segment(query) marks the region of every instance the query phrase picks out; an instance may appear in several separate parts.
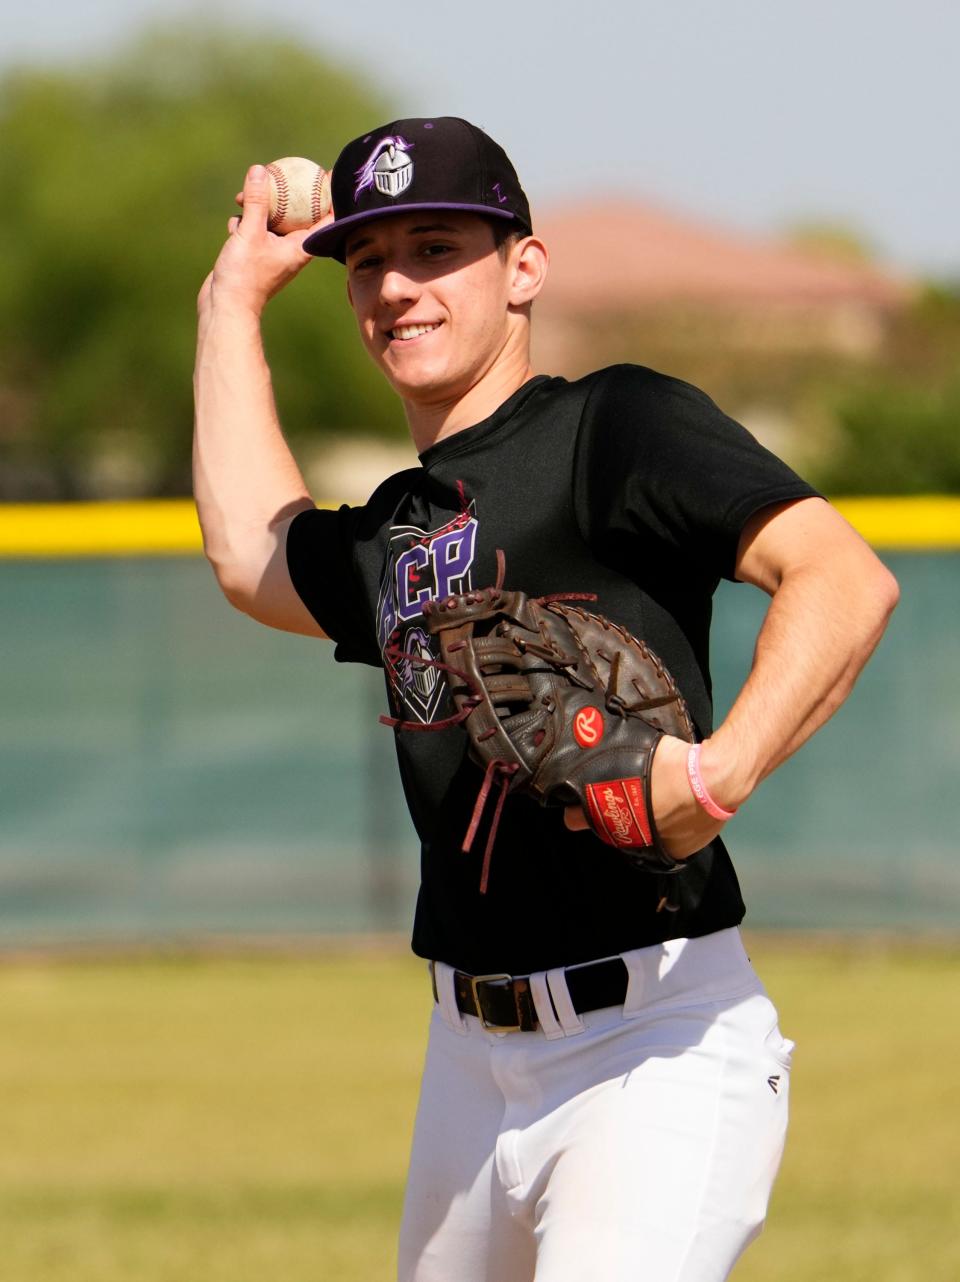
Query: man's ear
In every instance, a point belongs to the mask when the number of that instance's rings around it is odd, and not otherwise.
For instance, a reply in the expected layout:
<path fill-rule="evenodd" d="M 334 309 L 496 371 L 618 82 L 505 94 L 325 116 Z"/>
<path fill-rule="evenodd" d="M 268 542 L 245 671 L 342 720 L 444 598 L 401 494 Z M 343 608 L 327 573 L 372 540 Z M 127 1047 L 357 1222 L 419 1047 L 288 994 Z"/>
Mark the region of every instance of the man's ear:
<path fill-rule="evenodd" d="M 510 262 L 512 274 L 509 302 L 514 306 L 523 306 L 532 302 L 537 296 L 542 288 L 546 278 L 549 262 L 549 255 L 545 244 L 535 236 L 529 236 L 517 242 L 510 255 Z"/>

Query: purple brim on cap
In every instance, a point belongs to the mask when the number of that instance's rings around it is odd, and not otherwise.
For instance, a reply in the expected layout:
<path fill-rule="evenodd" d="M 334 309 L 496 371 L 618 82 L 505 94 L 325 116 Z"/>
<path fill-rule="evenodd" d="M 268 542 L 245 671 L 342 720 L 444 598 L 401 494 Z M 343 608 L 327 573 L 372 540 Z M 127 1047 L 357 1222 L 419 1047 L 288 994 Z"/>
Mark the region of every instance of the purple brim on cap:
<path fill-rule="evenodd" d="M 485 216 L 516 221 L 516 216 L 511 212 L 484 205 L 447 202 L 430 202 L 426 203 L 399 204 L 394 206 L 365 211 L 338 219 L 333 223 L 313 233 L 304 241 L 303 248 L 308 254 L 324 257 L 342 257 L 343 242 L 352 229 L 366 222 L 389 216 L 436 210 L 448 210 L 473 213 Z"/>

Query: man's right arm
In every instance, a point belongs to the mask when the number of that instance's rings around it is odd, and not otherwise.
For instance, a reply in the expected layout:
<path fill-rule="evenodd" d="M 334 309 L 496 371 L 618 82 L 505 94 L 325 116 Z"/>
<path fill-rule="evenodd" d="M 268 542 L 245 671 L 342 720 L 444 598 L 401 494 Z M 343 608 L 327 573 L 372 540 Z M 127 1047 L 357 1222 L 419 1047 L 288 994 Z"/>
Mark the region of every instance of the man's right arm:
<path fill-rule="evenodd" d="M 247 173 L 243 193 L 243 217 L 229 220 L 229 236 L 198 298 L 198 338 L 195 377 L 194 491 L 206 555 L 229 602 L 269 627 L 316 636 L 325 635 L 296 593 L 286 565 L 286 536 L 295 515 L 314 506 L 306 484 L 281 432 L 261 338 L 260 319 L 264 305 L 311 260 L 301 248 L 308 231 L 279 237 L 267 231 L 268 184 L 263 166 L 255 166 Z"/>

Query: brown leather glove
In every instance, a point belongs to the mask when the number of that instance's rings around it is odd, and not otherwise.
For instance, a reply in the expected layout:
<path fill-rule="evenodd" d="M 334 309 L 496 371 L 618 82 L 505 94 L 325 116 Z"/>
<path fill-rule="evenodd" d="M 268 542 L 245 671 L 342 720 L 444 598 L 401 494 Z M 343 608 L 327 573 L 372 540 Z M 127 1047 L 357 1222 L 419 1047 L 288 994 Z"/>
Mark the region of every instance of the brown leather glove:
<path fill-rule="evenodd" d="M 497 586 L 427 602 L 424 607 L 427 631 L 439 638 L 443 669 L 457 710 L 444 724 L 462 723 L 470 740 L 470 754 L 486 775 L 463 846 L 469 851 L 489 793 L 496 782 L 501 787 L 486 849 L 481 890 L 486 888 L 490 854 L 504 797 L 509 792 L 525 792 L 544 805 L 580 805 L 595 834 L 638 865 L 660 873 L 679 872 L 686 864 L 673 858 L 660 843 L 651 806 L 650 769 L 659 740 L 665 733 L 693 743 L 694 729 L 682 696 L 660 660 L 642 643 L 618 625 L 571 602 L 585 597 L 576 593 L 535 599 Z"/>

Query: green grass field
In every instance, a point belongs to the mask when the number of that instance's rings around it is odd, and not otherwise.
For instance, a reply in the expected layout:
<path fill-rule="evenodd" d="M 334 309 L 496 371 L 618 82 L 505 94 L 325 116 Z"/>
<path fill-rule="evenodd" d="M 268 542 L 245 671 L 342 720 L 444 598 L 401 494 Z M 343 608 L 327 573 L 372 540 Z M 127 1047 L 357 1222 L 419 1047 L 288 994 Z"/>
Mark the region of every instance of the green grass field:
<path fill-rule="evenodd" d="M 4 962 L 0 967 L 0 1275 L 6 1282 L 388 1282 L 429 999 L 423 966 L 403 955 L 370 952 L 337 956 Z M 764 937 L 749 940 L 754 962 L 781 1010 L 783 1031 L 798 1042 L 792 1088 L 793 1128 L 767 1228 L 735 1273 L 739 1282 L 954 1282 L 960 1275 L 960 1130 L 956 1100 L 960 950 L 799 945 Z"/>

